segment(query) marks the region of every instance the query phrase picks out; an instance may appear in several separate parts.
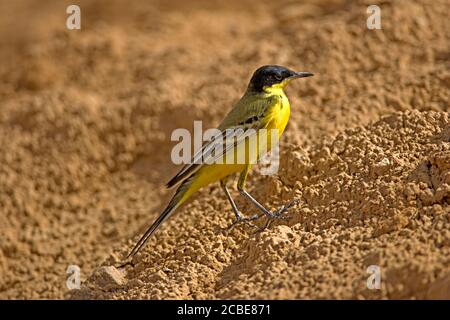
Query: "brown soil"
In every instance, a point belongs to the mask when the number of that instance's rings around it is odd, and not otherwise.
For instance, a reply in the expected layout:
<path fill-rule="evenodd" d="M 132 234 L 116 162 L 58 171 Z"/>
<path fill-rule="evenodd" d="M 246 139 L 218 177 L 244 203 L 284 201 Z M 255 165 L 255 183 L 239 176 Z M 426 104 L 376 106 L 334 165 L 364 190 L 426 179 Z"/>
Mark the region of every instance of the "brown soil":
<path fill-rule="evenodd" d="M 450 137 L 449 108 L 450 90 L 448 1 L 382 1 L 382 31 L 366 29 L 366 8 L 372 2 L 331 0 L 298 2 L 214 1 L 177 2 L 78 1 L 82 12 L 82 31 L 65 30 L 67 1 L 35 1 L 0 2 L 0 104 L 0 298 L 195 298 L 450 298 Z M 292 117 L 282 144 L 282 164 L 278 176 L 261 176 L 256 168 L 249 178 L 248 189 L 272 209 L 297 196 L 302 200 L 286 221 L 278 221 L 260 234 L 245 226 L 226 233 L 223 229 L 234 217 L 217 184 L 203 189 L 161 228 L 132 266 L 114 267 L 165 205 L 172 192 L 163 186 L 177 169 L 170 161 L 170 134 L 176 127 L 192 128 L 192 121 L 202 119 L 205 127 L 216 126 L 230 107 L 241 95 L 254 68 L 267 63 L 283 64 L 295 69 L 314 72 L 317 76 L 293 83 L 287 91 L 292 103 Z M 67 266 L 79 265 L 83 282 L 81 290 L 67 291 Z M 381 290 L 367 289 L 368 265 L 379 265 L 381 272 Z M 244 212 L 252 213 L 253 208 L 233 192 Z"/>

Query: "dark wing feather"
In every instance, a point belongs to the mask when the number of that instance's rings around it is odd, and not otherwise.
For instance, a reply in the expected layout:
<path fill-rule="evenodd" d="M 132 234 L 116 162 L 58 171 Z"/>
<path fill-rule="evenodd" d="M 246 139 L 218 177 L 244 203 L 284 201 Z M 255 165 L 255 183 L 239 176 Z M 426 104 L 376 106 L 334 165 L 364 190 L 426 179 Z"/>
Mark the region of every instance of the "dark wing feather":
<path fill-rule="evenodd" d="M 212 153 L 218 144 L 224 142 L 234 131 L 226 129 L 243 129 L 243 133 L 240 137 L 236 136 L 237 143 L 241 143 L 246 136 L 245 133 L 249 128 L 256 129 L 263 128 L 267 123 L 270 117 L 269 109 L 277 103 L 277 96 L 267 97 L 247 93 L 241 99 L 229 112 L 218 128 L 221 132 L 203 145 L 201 149 L 196 152 L 192 158 L 189 164 L 184 165 L 180 171 L 167 183 L 167 187 L 170 188 L 187 178 L 200 169 L 205 161 L 202 160 L 214 158 L 217 159 L 223 156 L 233 145 L 222 147 L 222 153 L 213 156 Z"/>

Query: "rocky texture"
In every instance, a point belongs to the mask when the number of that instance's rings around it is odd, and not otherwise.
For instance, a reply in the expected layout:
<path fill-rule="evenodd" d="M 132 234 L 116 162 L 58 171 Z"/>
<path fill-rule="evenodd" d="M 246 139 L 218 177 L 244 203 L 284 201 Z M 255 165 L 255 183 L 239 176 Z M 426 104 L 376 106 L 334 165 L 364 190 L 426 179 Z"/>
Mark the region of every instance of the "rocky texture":
<path fill-rule="evenodd" d="M 433 112 L 406 112 L 389 116 L 367 127 L 347 130 L 328 143 L 315 147 L 309 153 L 293 145 L 285 151 L 279 177 L 254 177 L 254 181 L 253 194 L 259 199 L 266 199 L 273 206 L 296 197 L 302 200 L 300 205 L 294 209 L 288 222 L 280 222 L 261 233 L 254 234 L 246 227 L 230 232 L 220 229 L 230 223 L 231 214 L 218 215 L 228 210 L 227 201 L 221 198 L 219 187 L 206 190 L 192 203 L 180 211 L 151 241 L 144 253 L 135 259 L 135 265 L 124 268 L 129 283 L 115 290 L 107 290 L 94 277 L 73 297 L 122 298 L 209 298 L 303 298 L 450 298 L 446 279 L 450 273 L 450 129 L 448 114 Z M 366 285 L 369 275 L 366 270 L 371 265 L 378 265 L 381 271 L 381 290 L 369 290 Z M 116 255 L 122 257 L 130 247 L 125 245 Z M 245 212 L 252 212 L 253 208 L 242 203 Z M 105 264 L 118 264 L 118 260 L 111 258 Z"/>
<path fill-rule="evenodd" d="M 193 2 L 165 2 L 79 1 L 82 12 L 82 31 L 65 30 L 65 2 L 20 1 L 0 3 L 0 59 L 9 62 L 0 64 L 0 298 L 319 298 L 377 298 L 448 297 L 449 257 L 449 137 L 449 24 L 446 1 L 382 1 L 382 30 L 370 31 L 365 28 L 367 2 L 330 0 L 297 2 L 205 1 Z M 271 62 L 314 73 L 315 77 L 294 83 L 287 90 L 292 102 L 292 118 L 282 144 L 282 165 L 278 176 L 261 177 L 255 169 L 249 180 L 249 189 L 272 208 L 296 196 L 302 200 L 287 222 L 275 223 L 264 232 L 256 235 L 242 227 L 228 233 L 220 230 L 232 220 L 231 210 L 217 186 L 206 187 L 164 225 L 132 267 L 112 268 L 162 209 L 171 193 L 163 185 L 177 169 L 170 161 L 170 132 L 179 126 L 191 129 L 193 120 L 204 119 L 204 128 L 215 126 L 242 93 L 254 68 Z M 81 290 L 68 293 L 66 283 L 68 265 L 79 265 L 84 283 Z M 380 265 L 382 273 L 381 290 L 371 291 L 365 287 L 367 265 Z M 239 205 L 249 214 L 253 209 L 240 198 Z"/>

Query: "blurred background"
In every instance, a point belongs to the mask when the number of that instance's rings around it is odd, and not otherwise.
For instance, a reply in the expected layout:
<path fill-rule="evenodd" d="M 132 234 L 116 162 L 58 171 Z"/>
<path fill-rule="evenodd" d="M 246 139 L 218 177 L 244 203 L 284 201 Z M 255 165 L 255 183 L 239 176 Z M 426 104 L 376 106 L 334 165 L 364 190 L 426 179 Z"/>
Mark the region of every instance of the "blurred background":
<path fill-rule="evenodd" d="M 67 291 L 65 284 L 67 265 L 80 265 L 83 280 L 110 255 L 114 248 L 134 236 L 165 203 L 171 193 L 162 186 L 177 169 L 170 161 L 170 133 L 177 127 L 192 129 L 193 120 L 204 120 L 204 128 L 216 126 L 232 105 L 243 94 L 253 70 L 264 64 L 281 64 L 296 70 L 313 72 L 316 76 L 293 84 L 287 91 L 293 105 L 292 116 L 284 141 L 306 151 L 347 129 L 368 124 L 392 112 L 413 110 L 449 112 L 449 36 L 448 1 L 378 1 L 382 16 L 382 30 L 368 30 L 366 26 L 368 1 L 325 0 L 315 1 L 221 1 L 211 0 L 179 1 L 105 1 L 0 0 L 0 298 L 62 298 Z M 76 3 L 81 9 L 81 30 L 66 30 L 66 7 Z"/>

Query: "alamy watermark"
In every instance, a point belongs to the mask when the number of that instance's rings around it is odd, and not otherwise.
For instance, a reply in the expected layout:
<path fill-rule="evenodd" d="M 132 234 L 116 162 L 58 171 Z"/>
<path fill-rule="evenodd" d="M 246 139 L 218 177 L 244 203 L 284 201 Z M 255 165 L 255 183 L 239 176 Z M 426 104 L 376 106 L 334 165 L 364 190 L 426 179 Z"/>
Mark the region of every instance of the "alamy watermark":
<path fill-rule="evenodd" d="M 373 290 L 379 290 L 381 287 L 381 268 L 377 265 L 371 265 L 367 267 L 366 272 L 370 274 L 370 275 L 367 280 L 367 288 Z"/>
<path fill-rule="evenodd" d="M 69 290 L 80 289 L 81 283 L 81 270 L 79 266 L 77 265 L 69 265 L 67 268 L 66 273 L 68 276 L 66 281 L 66 285 Z"/>
<path fill-rule="evenodd" d="M 380 29 L 381 29 L 381 10 L 379 6 L 375 5 L 371 5 L 367 7 L 367 14 L 369 14 L 369 15 L 366 21 L 366 25 L 369 30 Z"/>
<path fill-rule="evenodd" d="M 179 141 L 173 148 L 171 154 L 171 159 L 174 164 L 182 164 L 186 165 L 199 164 L 224 164 L 228 165 L 251 164 L 259 163 L 265 166 L 261 168 L 261 173 L 265 175 L 275 174 L 278 170 L 279 166 L 279 145 L 280 131 L 277 129 L 255 129 L 231 128 L 223 130 L 215 129 L 209 129 L 203 132 L 202 125 L 202 121 L 194 121 L 194 128 L 193 135 L 186 129 L 182 128 L 176 129 L 171 133 L 171 141 Z M 193 144 L 195 152 L 191 152 Z"/>
<path fill-rule="evenodd" d="M 66 25 L 67 29 L 72 30 L 80 30 L 81 28 L 81 10 L 79 6 L 77 5 L 69 5 L 66 9 L 66 13 L 69 15 L 66 20 Z"/>

